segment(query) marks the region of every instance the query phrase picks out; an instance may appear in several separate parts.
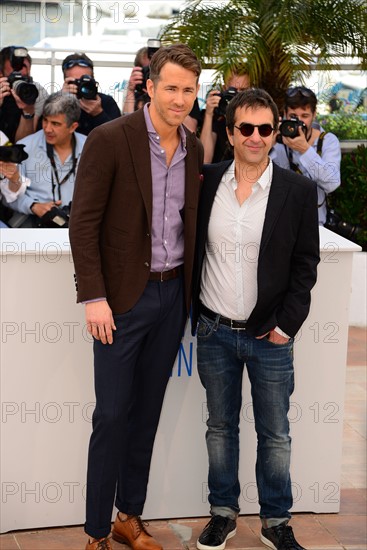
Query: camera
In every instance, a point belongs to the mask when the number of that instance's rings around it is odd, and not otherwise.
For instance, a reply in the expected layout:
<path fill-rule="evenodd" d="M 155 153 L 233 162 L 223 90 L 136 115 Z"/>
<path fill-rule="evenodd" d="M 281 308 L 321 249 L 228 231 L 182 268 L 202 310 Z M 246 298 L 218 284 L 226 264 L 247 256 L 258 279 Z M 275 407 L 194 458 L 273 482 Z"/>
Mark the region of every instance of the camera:
<path fill-rule="evenodd" d="M 279 137 L 279 141 L 282 142 L 281 138 L 282 136 L 287 137 L 293 139 L 299 135 L 298 127 L 301 127 L 306 136 L 307 130 L 307 126 L 303 122 L 299 120 L 297 116 L 291 116 L 290 119 L 286 119 L 282 121 L 279 127 L 279 131 L 280 133 Z"/>
<path fill-rule="evenodd" d="M 28 105 L 33 105 L 38 97 L 39 93 L 37 88 L 30 76 L 23 76 L 20 72 L 24 66 L 24 61 L 28 55 L 28 51 L 26 48 L 14 46 L 15 47 L 11 47 L 11 51 L 9 60 L 13 71 L 8 77 L 8 81 L 11 87 L 24 103 Z"/>
<path fill-rule="evenodd" d="M 350 223 L 343 220 L 339 213 L 337 213 L 334 209 L 328 208 L 327 213 L 327 218 L 324 226 L 328 229 L 340 235 L 345 238 L 350 240 L 354 242 L 356 237 L 361 231 L 361 227 L 355 224 Z"/>
<path fill-rule="evenodd" d="M 33 78 L 28 76 L 24 76 L 19 72 L 14 71 L 7 77 L 9 83 L 11 87 L 23 102 L 28 105 L 33 105 L 38 97 L 39 93 L 37 87 L 33 82 Z"/>
<path fill-rule="evenodd" d="M 230 87 L 226 90 L 218 94 L 221 98 L 217 107 L 215 108 L 214 113 L 217 118 L 225 118 L 226 114 L 226 109 L 228 105 L 228 104 L 235 96 L 238 93 L 236 88 L 234 87 Z"/>
<path fill-rule="evenodd" d="M 18 164 L 27 159 L 28 155 L 24 150 L 25 145 L 21 144 L 14 145 L 8 145 L 0 146 L 0 161 Z"/>
<path fill-rule="evenodd" d="M 135 88 L 135 98 L 137 99 L 146 92 L 147 80 L 149 78 L 150 74 L 150 68 L 149 66 L 145 66 L 143 67 L 142 68 L 142 72 L 143 80 L 141 84 L 137 84 Z"/>
<path fill-rule="evenodd" d="M 159 39 L 148 39 L 147 44 L 148 51 L 147 55 L 149 60 L 151 60 L 151 59 L 154 54 L 161 46 L 161 40 Z"/>
<path fill-rule="evenodd" d="M 92 76 L 86 74 L 82 75 L 80 79 L 75 79 L 72 83 L 77 86 L 77 92 L 76 97 L 79 99 L 85 99 L 90 100 L 96 98 L 98 90 L 98 84 Z"/>
<path fill-rule="evenodd" d="M 71 208 L 71 201 L 69 204 L 62 207 L 54 206 L 47 212 L 41 217 L 38 226 L 44 228 L 67 228 L 69 224 L 69 220 Z"/>
<path fill-rule="evenodd" d="M 140 95 L 145 93 L 146 89 L 147 81 L 150 76 L 150 67 L 145 65 L 142 69 L 142 73 L 143 79 L 142 83 L 137 85 L 135 88 L 135 98 L 138 99 Z M 155 52 L 158 51 L 161 46 L 161 39 L 148 39 L 147 44 L 147 56 L 150 61 Z"/>

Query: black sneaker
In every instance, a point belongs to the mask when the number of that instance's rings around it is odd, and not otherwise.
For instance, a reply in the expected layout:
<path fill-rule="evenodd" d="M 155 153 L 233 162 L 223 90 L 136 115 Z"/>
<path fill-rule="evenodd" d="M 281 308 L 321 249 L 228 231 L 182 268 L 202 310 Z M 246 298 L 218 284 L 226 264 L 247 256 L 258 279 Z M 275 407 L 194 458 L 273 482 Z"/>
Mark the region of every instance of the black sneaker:
<path fill-rule="evenodd" d="M 197 549 L 202 550 L 212 550 L 210 549 L 224 550 L 227 540 L 236 534 L 236 521 L 230 518 L 218 515 L 214 515 L 204 529 L 197 542 Z"/>
<path fill-rule="evenodd" d="M 296 540 L 293 533 L 292 527 L 288 525 L 288 521 L 286 521 L 276 526 L 268 528 L 262 528 L 260 538 L 263 543 L 267 546 L 274 550 L 305 550 Z"/>

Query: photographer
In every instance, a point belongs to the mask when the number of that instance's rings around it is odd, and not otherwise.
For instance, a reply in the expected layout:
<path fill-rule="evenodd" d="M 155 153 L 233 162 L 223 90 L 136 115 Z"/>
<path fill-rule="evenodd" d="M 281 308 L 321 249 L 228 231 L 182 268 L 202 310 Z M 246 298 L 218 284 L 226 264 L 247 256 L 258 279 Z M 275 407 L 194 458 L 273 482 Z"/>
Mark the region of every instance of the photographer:
<path fill-rule="evenodd" d="M 150 99 L 146 91 L 146 80 L 144 72 L 146 73 L 150 63 L 150 59 L 148 56 L 148 47 L 143 47 L 138 50 L 135 57 L 134 64 L 128 83 L 126 95 L 123 107 L 123 114 L 131 113 L 138 109 L 143 107 L 144 103 Z"/>
<path fill-rule="evenodd" d="M 6 135 L 0 131 L 0 201 L 3 197 L 8 204 L 16 200 L 16 198 L 24 194 L 26 188 L 30 183 L 29 178 L 19 175 L 17 164 L 28 156 L 23 152 L 23 154 L 19 154 L 20 150 L 11 145 Z M 0 228 L 8 227 L 6 223 L 11 215 L 11 211 L 2 204 L 0 204 Z"/>
<path fill-rule="evenodd" d="M 80 106 L 74 95 L 57 92 L 47 97 L 42 115 L 42 123 L 43 129 L 21 140 L 29 157 L 21 165 L 22 174 L 30 179 L 30 184 L 23 196 L 19 197 L 9 206 L 17 212 L 30 215 L 26 223 L 25 227 L 63 227 L 67 225 L 68 217 L 68 208 L 72 200 L 76 173 L 78 162 L 86 137 L 76 132 L 80 115 Z M 14 178 L 20 175 L 17 169 Z M 50 215 L 55 213 L 55 218 Z"/>
<path fill-rule="evenodd" d="M 325 133 L 321 127 L 315 122 L 316 117 L 317 99 L 313 91 L 303 86 L 296 86 L 288 89 L 285 97 L 284 120 L 280 127 L 280 132 L 277 138 L 277 142 L 271 151 L 270 156 L 276 164 L 284 168 L 291 169 L 308 177 L 316 182 L 318 193 L 318 202 L 319 224 L 325 225 L 327 210 L 326 197 L 340 185 L 340 169 L 341 153 L 339 141 L 335 135 L 329 132 Z"/>
<path fill-rule="evenodd" d="M 228 140 L 226 128 L 225 108 L 229 101 L 237 93 L 250 87 L 249 75 L 245 73 L 243 68 L 239 68 L 224 79 L 224 85 L 222 89 L 214 89 L 209 92 L 206 102 L 206 108 L 203 112 L 203 122 L 200 137 L 200 139 L 204 147 L 204 163 L 213 163 L 233 158 L 233 150 Z"/>
<path fill-rule="evenodd" d="M 63 91 L 74 94 L 78 98 L 81 109 L 78 131 L 87 136 L 93 128 L 121 116 L 119 108 L 116 102 L 111 96 L 98 92 L 98 84 L 94 79 L 93 61 L 83 53 L 75 53 L 66 57 L 62 64 L 64 79 Z"/>
<path fill-rule="evenodd" d="M 8 137 L 13 144 L 20 139 L 35 132 L 40 115 L 41 115 L 44 102 L 48 95 L 45 89 L 38 83 L 34 82 L 30 75 L 31 67 L 31 58 L 26 48 L 14 46 L 4 47 L 0 52 L 0 128 Z"/>

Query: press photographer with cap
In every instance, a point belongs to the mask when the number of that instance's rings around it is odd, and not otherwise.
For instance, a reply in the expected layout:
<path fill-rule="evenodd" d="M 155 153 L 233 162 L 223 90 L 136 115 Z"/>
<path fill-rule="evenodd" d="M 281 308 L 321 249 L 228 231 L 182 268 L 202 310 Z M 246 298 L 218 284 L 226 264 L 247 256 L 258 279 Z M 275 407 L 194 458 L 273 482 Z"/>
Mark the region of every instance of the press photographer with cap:
<path fill-rule="evenodd" d="M 34 82 L 30 74 L 32 61 L 27 49 L 20 46 L 10 46 L 3 48 L 0 52 L 0 129 L 9 139 L 13 143 L 35 132 L 37 127 L 38 121 L 41 114 L 44 102 L 48 95 L 45 89 L 39 83 Z"/>
<path fill-rule="evenodd" d="M 21 165 L 14 177 L 22 175 L 30 178 L 30 184 L 23 195 L 7 206 L 19 213 L 29 215 L 23 227 L 62 227 L 66 225 L 68 213 L 74 190 L 74 183 L 79 159 L 86 137 L 76 132 L 80 115 L 80 106 L 74 95 L 64 93 L 60 91 L 49 96 L 45 102 L 42 117 L 42 130 L 21 140 L 21 144 L 25 144 L 25 151 L 29 156 Z M 58 216 L 53 219 L 50 214 L 52 210 Z"/>
<path fill-rule="evenodd" d="M 74 94 L 78 98 L 81 109 L 78 131 L 84 135 L 88 135 L 92 129 L 104 123 L 117 118 L 121 116 L 120 110 L 113 97 L 98 91 L 98 84 L 94 78 L 94 69 L 92 60 L 83 53 L 75 53 L 66 57 L 62 64 L 64 79 L 63 91 Z"/>
<path fill-rule="evenodd" d="M 283 168 L 290 169 L 307 177 L 316 182 L 318 194 L 318 204 L 319 224 L 324 225 L 327 213 L 327 195 L 336 189 L 341 184 L 340 173 L 341 151 L 338 138 L 330 132 L 324 132 L 316 121 L 317 99 L 313 91 L 303 86 L 296 86 L 288 89 L 285 96 L 284 119 L 280 127 L 280 133 L 270 155 L 273 161 Z"/>

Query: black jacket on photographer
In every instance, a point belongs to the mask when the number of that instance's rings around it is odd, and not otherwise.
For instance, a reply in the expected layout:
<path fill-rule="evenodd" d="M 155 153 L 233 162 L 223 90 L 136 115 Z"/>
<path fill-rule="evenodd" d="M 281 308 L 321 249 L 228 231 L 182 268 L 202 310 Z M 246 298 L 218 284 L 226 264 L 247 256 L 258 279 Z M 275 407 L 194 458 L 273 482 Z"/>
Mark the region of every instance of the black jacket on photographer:
<path fill-rule="evenodd" d="M 0 129 L 3 133 L 7 135 L 11 143 L 15 143 L 16 139 L 15 138 L 16 132 L 22 115 L 22 111 L 18 107 L 12 95 L 4 98 L 2 106 L 0 108 Z"/>
<path fill-rule="evenodd" d="M 103 93 L 98 93 L 101 99 L 101 106 L 103 110 L 100 114 L 96 116 L 92 116 L 87 113 L 82 108 L 81 115 L 79 121 L 78 132 L 87 135 L 96 127 L 104 123 L 119 117 L 122 115 L 119 108 L 113 97 Z"/>
<path fill-rule="evenodd" d="M 228 140 L 226 129 L 226 120 L 224 116 L 217 117 L 213 117 L 212 127 L 212 131 L 216 134 L 217 138 L 215 144 L 214 153 L 213 158 L 211 162 L 214 163 L 220 162 L 226 160 L 230 160 L 234 158 L 233 149 Z M 201 112 L 201 119 L 199 122 L 199 133 L 202 122 L 205 116 L 205 108 Z"/>

